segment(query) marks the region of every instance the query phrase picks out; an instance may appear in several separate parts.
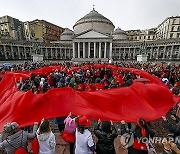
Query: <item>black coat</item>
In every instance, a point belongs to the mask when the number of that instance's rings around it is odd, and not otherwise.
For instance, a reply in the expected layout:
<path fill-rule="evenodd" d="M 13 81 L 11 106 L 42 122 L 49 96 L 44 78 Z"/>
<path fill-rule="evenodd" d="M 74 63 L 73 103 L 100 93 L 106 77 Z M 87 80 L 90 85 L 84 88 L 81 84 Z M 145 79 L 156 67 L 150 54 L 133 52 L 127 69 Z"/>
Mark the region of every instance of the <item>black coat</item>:
<path fill-rule="evenodd" d="M 109 133 L 107 133 L 103 131 L 99 128 L 99 124 L 97 128 L 95 128 L 95 134 L 98 139 L 98 141 L 96 145 L 96 154 L 115 154 L 114 141 L 114 140 L 117 136 L 117 132 L 114 126 L 112 126 L 112 131 Z"/>

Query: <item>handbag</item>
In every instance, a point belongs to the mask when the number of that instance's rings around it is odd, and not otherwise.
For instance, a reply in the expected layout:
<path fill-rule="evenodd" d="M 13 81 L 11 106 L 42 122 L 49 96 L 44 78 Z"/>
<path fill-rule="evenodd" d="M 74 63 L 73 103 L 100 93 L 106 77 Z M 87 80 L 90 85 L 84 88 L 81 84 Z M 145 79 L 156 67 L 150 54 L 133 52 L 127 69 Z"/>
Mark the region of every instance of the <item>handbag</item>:
<path fill-rule="evenodd" d="M 62 134 L 62 139 L 63 137 L 64 141 L 71 143 L 74 143 L 75 141 L 75 133 L 68 133 L 68 132 L 64 130 Z"/>

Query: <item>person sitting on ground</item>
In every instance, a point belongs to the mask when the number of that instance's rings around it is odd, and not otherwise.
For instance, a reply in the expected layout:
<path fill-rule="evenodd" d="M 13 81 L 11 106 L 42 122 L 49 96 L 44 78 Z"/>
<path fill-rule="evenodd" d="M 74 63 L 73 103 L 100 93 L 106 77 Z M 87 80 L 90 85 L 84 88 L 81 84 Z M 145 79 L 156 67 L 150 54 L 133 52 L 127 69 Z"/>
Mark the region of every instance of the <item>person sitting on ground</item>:
<path fill-rule="evenodd" d="M 48 120 L 44 120 L 44 118 L 41 122 L 41 123 L 37 132 L 37 137 L 39 144 L 39 154 L 54 154 L 56 153 L 55 150 L 56 143 L 55 136 L 52 132 L 50 126 L 50 122 Z"/>
<path fill-rule="evenodd" d="M 100 128 L 100 124 L 101 122 L 99 119 L 98 124 L 94 131 L 95 134 L 98 139 L 96 146 L 96 154 L 115 154 L 114 141 L 114 140 L 117 136 L 117 132 L 112 122 L 113 121 L 109 122 L 108 121 L 102 122 L 101 126 L 101 130 Z"/>
<path fill-rule="evenodd" d="M 7 137 L 3 142 L 2 139 L 2 135 L 0 138 L 0 148 L 4 148 L 7 154 L 14 154 L 17 149 L 22 147 L 26 152 L 27 150 L 27 142 L 30 138 L 31 139 L 35 138 L 37 129 L 38 128 L 38 124 L 36 121 L 34 124 L 33 133 L 29 133 L 26 131 L 21 130 L 20 131 L 19 126 L 16 122 L 12 122 L 10 123 L 6 123 L 8 124 L 4 125 L 4 133 L 8 134 L 7 135 Z"/>
<path fill-rule="evenodd" d="M 90 120 L 85 117 L 87 116 L 83 116 L 79 118 L 77 118 L 76 123 L 77 123 L 76 136 L 76 143 L 75 154 L 93 154 L 93 153 L 95 150 L 95 146 L 92 136 L 91 132 L 88 129 L 89 126 L 90 128 L 91 122 Z"/>

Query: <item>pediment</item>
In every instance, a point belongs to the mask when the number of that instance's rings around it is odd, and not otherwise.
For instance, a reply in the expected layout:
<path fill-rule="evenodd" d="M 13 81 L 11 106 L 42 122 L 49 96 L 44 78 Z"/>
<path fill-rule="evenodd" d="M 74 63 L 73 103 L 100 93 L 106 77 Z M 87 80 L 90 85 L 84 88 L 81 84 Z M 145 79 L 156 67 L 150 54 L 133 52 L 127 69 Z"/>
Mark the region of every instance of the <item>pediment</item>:
<path fill-rule="evenodd" d="M 87 38 L 85 39 L 90 38 L 108 38 L 110 37 L 106 35 L 92 30 L 90 31 L 89 31 L 78 36 L 76 38 L 80 39 L 83 38 L 81 39 Z"/>

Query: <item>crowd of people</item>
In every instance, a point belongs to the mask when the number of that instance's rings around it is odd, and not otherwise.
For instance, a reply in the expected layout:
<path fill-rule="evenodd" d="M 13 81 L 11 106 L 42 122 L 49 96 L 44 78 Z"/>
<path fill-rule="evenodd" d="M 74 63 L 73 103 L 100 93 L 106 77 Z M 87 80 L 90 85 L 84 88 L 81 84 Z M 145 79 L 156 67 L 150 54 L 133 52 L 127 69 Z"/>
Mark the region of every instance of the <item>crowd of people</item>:
<path fill-rule="evenodd" d="M 65 117 L 57 117 L 54 122 L 58 125 L 59 131 L 62 137 L 70 146 L 70 154 L 115 154 L 114 140 L 120 135 L 120 143 L 128 150 L 128 154 L 141 154 L 156 153 L 156 144 L 151 143 L 149 139 L 158 136 L 152 127 L 150 122 L 146 122 L 142 117 L 135 123 L 126 123 L 125 121 L 115 124 L 111 121 L 103 121 L 99 120 L 93 122 L 85 116 L 72 115 L 71 113 Z M 22 79 L 16 82 L 17 88 L 22 91 L 26 91 L 31 90 L 34 94 L 43 93 L 52 88 L 71 87 L 79 91 L 96 91 L 106 89 L 129 86 L 135 81 L 133 80 L 140 78 L 140 76 L 131 72 L 118 70 L 114 71 L 113 69 L 104 67 L 82 67 L 88 64 L 87 63 L 79 64 L 73 64 L 68 62 L 66 63 L 53 63 L 49 64 L 41 63 L 27 63 L 19 65 L 16 65 L 0 68 L 0 74 L 3 78 L 4 73 L 8 71 L 30 71 L 52 65 L 64 66 L 62 70 L 55 70 L 45 75 L 39 75 L 31 74 L 30 78 L 24 80 Z M 9 123 L 4 126 L 4 133 L 0 133 L 0 148 L 4 150 L 7 154 L 14 154 L 21 150 L 27 153 L 27 141 L 33 139 L 32 150 L 33 153 L 46 154 L 55 154 L 56 141 L 54 133 L 51 129 L 51 125 L 49 119 L 43 119 L 40 124 L 35 121 L 32 133 L 24 130 L 26 129 L 19 128 L 18 123 L 14 122 Z M 168 86 L 175 95 L 180 96 L 180 65 L 148 63 L 126 62 L 120 62 L 113 64 L 119 67 L 132 68 L 140 69 L 158 77 Z M 163 116 L 162 118 L 164 122 L 162 124 L 168 133 L 163 136 L 162 144 L 163 146 L 162 154 L 180 154 L 180 117 L 178 105 L 176 105 L 169 113 L 171 118 Z M 97 143 L 94 139 L 94 135 L 97 139 Z M 143 138 L 147 139 L 144 143 Z"/>
<path fill-rule="evenodd" d="M 156 154 L 155 143 L 151 143 L 152 138 L 156 136 L 154 130 L 152 130 L 151 125 L 142 118 L 141 117 L 137 123 L 127 123 L 124 121 L 120 121 L 120 130 L 118 130 L 115 124 L 111 121 L 104 121 L 98 120 L 97 124 L 93 126 L 93 130 L 88 128 L 92 127 L 92 121 L 85 116 L 75 116 L 70 113 L 63 122 L 65 126 L 61 136 L 70 146 L 70 154 L 94 154 L 96 151 L 96 154 L 116 154 L 116 152 L 114 144 L 114 140 L 119 136 L 120 143 L 128 150 L 128 154 Z M 24 154 L 29 152 L 36 154 L 56 154 L 56 138 L 54 133 L 52 132 L 50 122 L 51 121 L 43 119 L 39 125 L 36 121 L 34 124 L 33 130 L 31 133 L 20 128 L 16 122 L 12 122 L 4 125 L 4 132 L 0 136 L 0 148 L 4 149 L 4 153 L 11 154 Z M 173 119 L 178 123 L 174 124 L 165 117 L 161 117 L 164 121 L 165 126 L 168 131 L 174 134 L 169 134 L 163 138 L 162 143 L 161 143 L 164 147 L 161 153 L 164 154 L 180 154 L 180 143 L 179 136 L 180 138 L 179 116 L 171 115 Z M 33 139 L 32 144 L 31 151 L 28 151 L 27 145 L 29 139 Z M 97 142 L 94 139 L 96 136 Z"/>
<path fill-rule="evenodd" d="M 98 64 L 89 65 L 87 68 L 87 63 L 77 64 L 73 64 L 68 62 L 66 63 L 53 63 L 49 64 L 41 63 L 33 63 L 31 64 L 27 63 L 19 65 L 14 65 L 10 67 L 2 67 L 0 70 L 1 77 L 5 71 L 16 71 L 14 72 L 22 71 L 31 71 L 37 69 L 42 68 L 49 65 L 53 65 L 62 66 L 63 69 L 59 70 L 56 69 L 51 72 L 42 75 L 40 74 L 36 75 L 32 73 L 31 77 L 25 80 L 21 79 L 17 81 L 17 85 L 18 89 L 22 91 L 26 91 L 30 90 L 34 93 L 43 93 L 47 91 L 52 88 L 71 87 L 79 91 L 94 91 L 113 88 L 119 87 L 130 86 L 134 80 L 140 78 L 140 76 L 131 72 L 126 71 L 122 70 L 113 70 L 113 68 L 108 67 L 104 67 L 100 63 Z M 114 65 L 119 67 L 128 68 L 134 68 L 143 70 L 149 73 L 158 77 L 171 89 L 174 94 L 179 95 L 180 91 L 180 65 L 168 65 L 148 63 L 126 62 L 122 62 L 120 63 L 115 63 Z"/>

